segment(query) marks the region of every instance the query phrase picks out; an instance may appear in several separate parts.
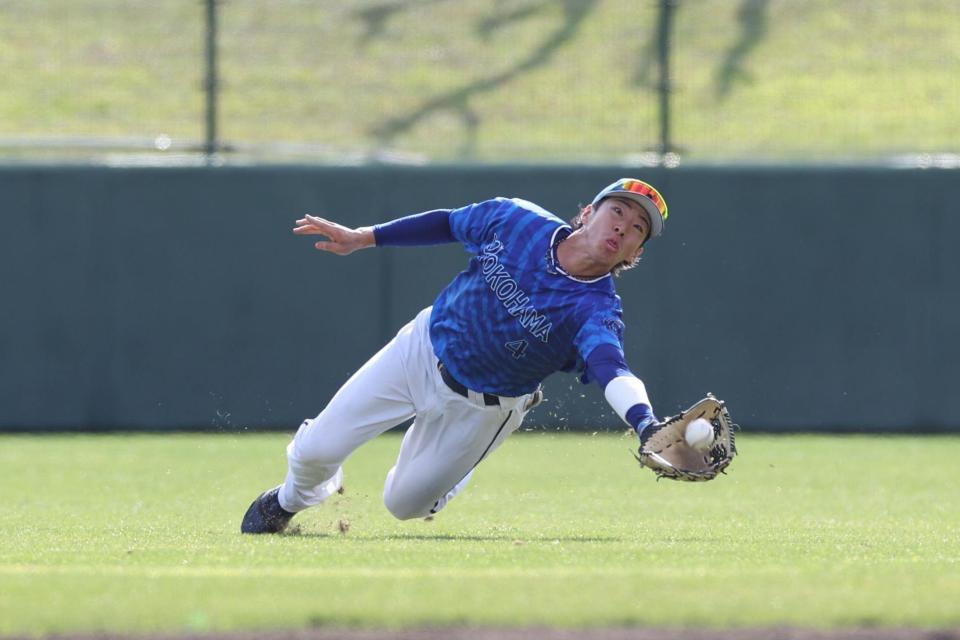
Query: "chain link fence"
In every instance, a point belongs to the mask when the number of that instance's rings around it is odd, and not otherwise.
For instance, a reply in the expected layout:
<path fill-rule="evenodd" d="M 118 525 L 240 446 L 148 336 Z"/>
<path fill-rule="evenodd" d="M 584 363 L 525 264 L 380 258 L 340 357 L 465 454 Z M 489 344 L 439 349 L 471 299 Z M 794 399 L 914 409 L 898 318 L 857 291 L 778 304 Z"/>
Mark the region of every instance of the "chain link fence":
<path fill-rule="evenodd" d="M 960 14 L 956 0 L 355 0 L 339 2 L 301 0 L 0 0 L 0 59 L 5 76 L 0 97 L 0 160 L 114 160 L 122 162 L 299 161 L 330 163 L 621 163 L 627 165 L 687 162 L 852 161 L 960 166 Z"/>

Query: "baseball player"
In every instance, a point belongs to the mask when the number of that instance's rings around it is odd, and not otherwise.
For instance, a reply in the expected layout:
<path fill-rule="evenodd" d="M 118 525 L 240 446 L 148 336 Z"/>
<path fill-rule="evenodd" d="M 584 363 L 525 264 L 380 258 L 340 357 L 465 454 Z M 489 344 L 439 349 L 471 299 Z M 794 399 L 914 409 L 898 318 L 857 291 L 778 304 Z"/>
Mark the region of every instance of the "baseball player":
<path fill-rule="evenodd" d="M 580 372 L 582 382 L 595 381 L 616 413 L 639 433 L 656 421 L 644 383 L 631 373 L 624 359 L 622 310 L 612 276 L 637 264 L 647 240 L 661 234 L 669 212 L 661 193 L 641 180 L 624 178 L 602 189 L 570 225 L 532 202 L 499 197 L 456 209 L 439 209 L 405 217 L 372 227 L 350 228 L 310 215 L 297 221 L 294 234 L 325 236 L 315 247 L 341 256 L 373 246 L 401 246 L 461 242 L 473 255 L 467 267 L 442 292 L 342 386 L 318 416 L 303 423 L 287 448 L 288 470 L 284 483 L 261 494 L 250 506 L 241 524 L 242 533 L 277 533 L 284 530 L 296 513 L 323 502 L 343 486 L 343 463 L 358 446 L 410 418 L 416 418 L 404 435 L 397 460 L 386 476 L 383 497 L 387 509 L 398 519 L 424 518 L 438 512 L 467 485 L 476 467 L 519 427 L 526 413 L 542 399 L 540 383 L 554 371 Z"/>

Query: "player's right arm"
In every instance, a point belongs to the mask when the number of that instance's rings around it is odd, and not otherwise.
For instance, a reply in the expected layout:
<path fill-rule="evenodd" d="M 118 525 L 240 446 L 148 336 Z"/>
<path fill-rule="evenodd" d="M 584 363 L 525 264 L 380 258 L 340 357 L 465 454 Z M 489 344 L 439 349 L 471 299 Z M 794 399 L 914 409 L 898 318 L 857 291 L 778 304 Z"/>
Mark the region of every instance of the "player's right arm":
<path fill-rule="evenodd" d="M 339 255 L 347 255 L 357 250 L 375 246 L 375 239 L 373 227 L 361 227 L 353 229 L 319 217 L 306 215 L 297 221 L 292 233 L 299 235 L 319 235 L 326 236 L 328 240 L 315 242 L 315 248 Z"/>
<path fill-rule="evenodd" d="M 407 216 L 373 226 L 352 229 L 319 217 L 308 215 L 298 221 L 293 233 L 300 235 L 325 235 L 329 240 L 314 243 L 317 249 L 345 255 L 361 249 L 377 246 L 419 246 L 458 242 L 463 243 L 468 250 L 475 253 L 479 252 L 482 245 L 495 238 L 497 228 L 518 211 L 522 210 L 514 201 L 504 198 L 496 198 L 455 209 L 437 209 Z"/>
<path fill-rule="evenodd" d="M 354 229 L 314 216 L 308 215 L 297 221 L 297 225 L 293 230 L 294 234 L 303 235 L 317 234 L 326 236 L 330 240 L 314 243 L 317 249 L 331 252 L 340 255 L 346 255 L 354 251 L 375 246 L 399 246 L 426 245 L 455 242 L 450 225 L 450 210 L 439 209 L 400 218 L 371 227 L 361 227 Z"/>

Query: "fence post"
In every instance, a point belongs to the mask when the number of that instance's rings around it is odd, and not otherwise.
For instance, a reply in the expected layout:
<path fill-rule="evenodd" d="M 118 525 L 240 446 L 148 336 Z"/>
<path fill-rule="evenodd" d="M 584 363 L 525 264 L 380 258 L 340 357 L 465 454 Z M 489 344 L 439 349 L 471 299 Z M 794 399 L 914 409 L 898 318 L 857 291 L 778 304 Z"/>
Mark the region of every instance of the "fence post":
<path fill-rule="evenodd" d="M 217 67 L 217 0 L 204 0 L 206 29 L 205 36 L 206 68 L 204 85 L 205 95 L 205 125 L 204 152 L 209 163 L 219 148 L 217 125 L 218 82 Z"/>
<path fill-rule="evenodd" d="M 670 102 L 671 86 L 670 61 L 670 44 L 673 16 L 675 9 L 676 0 L 660 0 L 659 7 L 659 16 L 657 33 L 658 65 L 659 75 L 658 88 L 659 104 L 660 154 L 663 156 L 674 151 L 671 139 L 670 124 L 671 106 Z"/>

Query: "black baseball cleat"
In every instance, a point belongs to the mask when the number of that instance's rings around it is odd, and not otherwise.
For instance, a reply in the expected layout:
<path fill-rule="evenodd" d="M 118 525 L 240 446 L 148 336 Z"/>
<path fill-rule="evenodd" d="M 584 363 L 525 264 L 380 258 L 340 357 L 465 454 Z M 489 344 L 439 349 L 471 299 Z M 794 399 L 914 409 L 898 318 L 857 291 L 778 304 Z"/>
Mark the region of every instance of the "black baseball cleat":
<path fill-rule="evenodd" d="M 261 494 L 250 506 L 243 519 L 241 526 L 241 533 L 253 534 L 280 533 L 286 528 L 295 514 L 287 511 L 282 508 L 278 500 L 279 486 Z"/>

